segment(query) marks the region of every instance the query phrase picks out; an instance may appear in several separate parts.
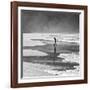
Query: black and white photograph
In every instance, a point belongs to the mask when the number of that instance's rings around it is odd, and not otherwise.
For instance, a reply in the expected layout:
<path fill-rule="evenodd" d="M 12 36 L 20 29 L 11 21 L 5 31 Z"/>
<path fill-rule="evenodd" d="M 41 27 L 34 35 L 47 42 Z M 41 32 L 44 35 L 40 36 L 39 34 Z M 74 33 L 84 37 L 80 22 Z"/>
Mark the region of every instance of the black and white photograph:
<path fill-rule="evenodd" d="M 53 4 L 31 3 L 17 3 L 17 2 L 13 4 L 12 13 L 13 17 L 12 18 L 13 29 L 12 34 L 12 42 L 13 48 L 12 50 L 13 54 L 12 69 L 12 81 L 16 86 L 16 83 L 21 86 L 30 86 L 28 85 L 34 86 L 55 85 L 75 83 L 82 83 L 87 82 L 87 32 L 87 8 L 86 6 L 72 5 Z"/>
<path fill-rule="evenodd" d="M 21 78 L 49 78 L 53 76 L 60 77 L 76 77 L 80 76 L 81 72 L 81 68 L 80 52 L 80 16 L 81 12 L 74 12 L 60 11 L 56 11 L 30 10 L 26 10 L 22 9 L 21 12 L 21 59 L 22 63 L 21 68 Z"/>

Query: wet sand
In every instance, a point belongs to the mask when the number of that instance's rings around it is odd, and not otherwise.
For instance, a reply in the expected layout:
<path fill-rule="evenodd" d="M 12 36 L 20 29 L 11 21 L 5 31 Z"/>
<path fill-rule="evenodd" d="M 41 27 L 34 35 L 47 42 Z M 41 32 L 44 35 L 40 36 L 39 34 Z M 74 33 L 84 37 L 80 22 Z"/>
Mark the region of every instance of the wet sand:
<path fill-rule="evenodd" d="M 26 77 L 33 77 L 38 76 L 36 77 L 40 76 L 44 76 L 42 75 L 47 76 L 49 76 L 54 75 L 44 71 L 45 69 L 49 70 L 47 69 L 52 68 L 50 67 L 45 65 L 37 64 L 30 63 L 26 62 L 23 62 L 23 65 L 24 69 L 23 67 L 24 71 L 23 76 Z"/>
<path fill-rule="evenodd" d="M 34 77 L 38 76 L 36 77 L 45 76 L 75 76 L 80 75 L 80 59 L 79 50 L 80 52 L 79 47 L 79 35 L 68 35 L 68 38 L 67 35 L 61 36 L 63 35 L 58 35 L 61 37 L 57 37 L 57 44 L 56 48 L 55 59 L 54 58 L 54 48 L 53 43 L 54 45 L 53 37 L 46 34 L 42 39 L 41 35 L 37 34 L 39 36 L 33 35 L 35 34 L 29 35 L 26 34 L 25 38 L 24 36 L 23 47 L 23 77 Z M 48 35 L 48 39 L 47 37 Z"/>
<path fill-rule="evenodd" d="M 51 65 L 42 64 L 38 63 L 26 62 L 24 60 L 23 65 L 23 69 L 24 73 L 23 71 L 23 77 L 31 77 L 29 78 L 34 77 L 35 78 L 36 77 L 40 78 L 40 76 L 76 76 L 80 75 L 80 71 L 78 70 L 80 70 L 79 66 L 74 67 L 77 69 L 72 70 L 74 69 L 67 70 L 65 69 L 69 66 L 65 67 L 58 65 L 60 66 L 55 65 L 57 66 Z M 63 70 L 64 69 L 66 70 Z"/>

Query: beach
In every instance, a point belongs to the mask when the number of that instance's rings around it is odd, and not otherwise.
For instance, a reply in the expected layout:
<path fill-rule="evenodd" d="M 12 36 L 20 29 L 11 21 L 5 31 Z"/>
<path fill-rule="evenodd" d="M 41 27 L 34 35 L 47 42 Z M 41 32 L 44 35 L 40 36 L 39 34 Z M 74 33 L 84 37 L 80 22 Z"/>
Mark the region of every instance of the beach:
<path fill-rule="evenodd" d="M 33 77 L 54 76 L 60 76 L 58 77 L 67 76 L 79 76 L 80 74 L 80 63 L 79 46 L 79 34 L 70 35 L 65 34 L 61 35 L 57 34 L 52 35 L 50 34 L 43 34 L 43 36 L 42 38 L 42 34 L 24 34 L 23 47 L 23 57 L 22 62 L 23 60 L 23 77 L 28 77 L 33 78 Z M 53 45 L 54 43 L 53 39 L 54 35 L 57 39 L 56 52 L 54 52 Z"/>
<path fill-rule="evenodd" d="M 23 72 L 24 77 L 31 77 L 29 76 L 33 77 L 37 76 L 36 77 L 41 76 L 45 75 L 43 76 L 48 76 L 53 75 L 49 73 L 44 71 L 45 70 L 50 68 L 52 68 L 48 66 L 48 67 L 45 65 L 38 64 L 34 63 L 30 63 L 24 62 L 24 74 Z"/>

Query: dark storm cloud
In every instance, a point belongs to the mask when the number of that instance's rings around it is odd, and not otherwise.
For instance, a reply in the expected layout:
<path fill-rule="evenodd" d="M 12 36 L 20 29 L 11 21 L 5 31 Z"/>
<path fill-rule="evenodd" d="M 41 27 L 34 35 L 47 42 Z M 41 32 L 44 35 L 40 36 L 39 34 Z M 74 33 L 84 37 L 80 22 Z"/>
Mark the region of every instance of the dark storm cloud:
<path fill-rule="evenodd" d="M 78 33 L 79 31 L 79 13 L 76 13 L 72 12 L 74 13 L 62 12 L 54 12 L 48 11 L 50 12 L 46 11 L 35 11 L 25 10 L 20 11 L 22 12 L 21 15 L 21 26 L 22 32 L 27 33 Z"/>

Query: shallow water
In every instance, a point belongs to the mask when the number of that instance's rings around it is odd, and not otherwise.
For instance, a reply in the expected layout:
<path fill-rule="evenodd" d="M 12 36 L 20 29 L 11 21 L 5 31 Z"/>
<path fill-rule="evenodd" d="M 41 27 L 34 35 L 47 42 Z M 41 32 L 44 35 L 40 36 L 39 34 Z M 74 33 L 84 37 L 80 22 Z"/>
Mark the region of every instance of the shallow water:
<path fill-rule="evenodd" d="M 35 36 L 35 34 L 33 35 L 34 34 L 29 35 L 28 33 L 28 35 L 24 34 L 23 47 L 23 73 L 24 77 L 26 75 L 27 77 L 31 77 L 30 74 L 30 72 L 32 72 L 32 73 L 34 77 L 34 73 L 36 77 L 37 76 L 39 75 L 38 73 L 41 73 L 40 76 L 48 75 L 52 75 L 67 76 L 71 76 L 80 75 L 80 63 L 79 46 L 79 38 L 78 34 L 74 35 L 64 35 L 60 36 L 59 34 L 54 36 L 58 37 L 57 38 L 56 54 L 55 55 L 53 44 L 54 42 L 52 36 L 54 35 L 48 35 L 44 34 L 42 38 L 42 34 L 39 34 Z M 38 71 L 37 72 L 36 74 L 34 70 L 30 71 L 31 69 L 30 70 L 30 66 L 31 64 L 34 69 L 35 67 L 35 70 L 36 70 Z M 42 70 L 37 70 L 38 68 L 39 69 L 40 69 Z M 46 71 L 46 75 L 45 73 Z M 37 67 L 37 68 L 37 69 L 36 68 Z"/>

